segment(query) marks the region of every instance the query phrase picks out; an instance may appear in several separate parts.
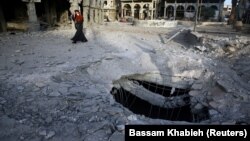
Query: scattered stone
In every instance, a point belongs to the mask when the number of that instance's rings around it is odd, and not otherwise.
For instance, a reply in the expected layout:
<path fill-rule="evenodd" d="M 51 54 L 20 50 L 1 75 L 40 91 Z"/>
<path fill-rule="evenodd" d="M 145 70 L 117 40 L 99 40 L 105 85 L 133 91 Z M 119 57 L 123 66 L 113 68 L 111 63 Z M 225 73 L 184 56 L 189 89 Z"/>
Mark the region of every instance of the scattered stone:
<path fill-rule="evenodd" d="M 96 120 L 97 118 L 97 116 L 92 116 L 89 120 L 89 122 L 92 122 Z"/>
<path fill-rule="evenodd" d="M 40 130 L 38 134 L 42 136 L 46 136 L 46 130 L 41 130 L 41 132 Z"/>
<path fill-rule="evenodd" d="M 56 97 L 61 95 L 58 91 L 54 91 L 52 92 L 47 96 Z"/>
<path fill-rule="evenodd" d="M 56 65 L 61 65 L 66 63 L 63 61 L 61 62 L 57 62 Z"/>
<path fill-rule="evenodd" d="M 18 121 L 18 122 L 22 124 L 26 121 L 28 120 L 26 119 L 22 119 Z"/>
<path fill-rule="evenodd" d="M 189 94 L 191 96 L 195 96 L 193 97 L 200 95 L 201 92 L 199 91 L 190 91 Z"/>
<path fill-rule="evenodd" d="M 209 109 L 209 115 L 214 116 L 212 115 L 217 115 L 219 113 L 215 110 L 211 109 L 210 111 Z"/>
<path fill-rule="evenodd" d="M 197 110 L 199 110 L 203 109 L 203 105 L 199 103 L 197 104 L 193 107 Z"/>
<path fill-rule="evenodd" d="M 98 89 L 95 88 L 97 87 L 92 88 L 91 85 L 89 88 L 84 90 L 85 93 L 92 94 L 99 94 L 100 93 Z"/>
<path fill-rule="evenodd" d="M 129 119 L 127 120 L 133 121 L 137 120 L 137 119 L 136 115 L 131 115 L 127 117 Z"/>
<path fill-rule="evenodd" d="M 64 95 L 68 94 L 68 87 L 67 87 L 64 86 L 60 87 L 57 89 L 59 93 L 63 94 Z"/>
<path fill-rule="evenodd" d="M 55 131 L 49 131 L 47 135 L 46 134 L 45 139 L 49 139 L 53 137 L 55 135 Z"/>
<path fill-rule="evenodd" d="M 123 131 L 125 129 L 125 125 L 116 125 L 117 130 L 119 131 Z"/>
<path fill-rule="evenodd" d="M 219 105 L 217 102 L 213 101 L 210 101 L 212 102 L 209 102 L 209 105 L 214 108 L 216 109 L 220 106 Z"/>
<path fill-rule="evenodd" d="M 92 134 L 88 136 L 83 140 L 85 141 L 104 141 L 109 139 L 109 134 L 107 134 L 107 129 L 105 130 L 101 129 L 103 130 L 99 130 Z"/>
<path fill-rule="evenodd" d="M 205 46 L 195 46 L 195 48 L 203 52 L 207 49 L 206 48 Z"/>
<path fill-rule="evenodd" d="M 35 92 L 39 91 L 41 89 L 37 87 L 34 87 L 32 91 Z"/>
<path fill-rule="evenodd" d="M 51 76 L 51 79 L 53 82 L 60 83 L 62 82 L 62 79 L 58 76 Z"/>
<path fill-rule="evenodd" d="M 35 83 L 36 86 L 40 88 L 42 88 L 46 86 L 46 84 L 42 82 L 39 82 Z"/>
<path fill-rule="evenodd" d="M 19 137 L 20 140 L 24 140 L 25 138 L 22 136 Z"/>
<path fill-rule="evenodd" d="M 49 116 L 45 119 L 46 123 L 51 123 L 53 120 L 54 119 L 50 116 Z"/>
<path fill-rule="evenodd" d="M 124 141 L 124 134 L 121 133 L 116 131 L 117 132 L 115 132 L 110 136 L 109 141 Z"/>
<path fill-rule="evenodd" d="M 226 82 L 221 80 L 217 80 L 217 84 L 223 88 L 223 90 L 224 90 L 228 93 L 232 92 L 231 86 Z"/>
<path fill-rule="evenodd" d="M 22 51 L 23 50 L 17 50 L 14 52 L 18 53 Z"/>
<path fill-rule="evenodd" d="M 0 104 L 5 104 L 7 102 L 4 98 L 0 97 Z"/>
<path fill-rule="evenodd" d="M 17 65 L 21 65 L 20 66 L 25 63 L 24 62 L 24 61 L 19 60 L 15 60 L 11 62 Z"/>
<path fill-rule="evenodd" d="M 237 50 L 233 47 L 229 47 L 226 49 L 230 52 L 235 52 Z"/>
<path fill-rule="evenodd" d="M 74 94 L 85 92 L 83 91 L 87 88 L 82 87 L 78 86 L 80 87 L 73 87 L 69 89 L 70 94 L 71 93 L 75 93 Z"/>
<path fill-rule="evenodd" d="M 113 97 L 111 96 L 109 96 L 109 103 L 111 106 L 115 104 L 115 101 Z"/>
<path fill-rule="evenodd" d="M 73 117 L 68 117 L 68 120 L 72 122 L 76 122 L 77 120 L 77 118 Z"/>
<path fill-rule="evenodd" d="M 119 107 L 114 107 L 110 108 L 104 109 L 105 112 L 113 116 L 114 115 L 123 113 L 123 109 Z M 123 120 L 121 121 L 126 121 L 126 118 L 123 117 L 119 118 Z M 116 123 L 118 123 L 117 121 Z"/>
<path fill-rule="evenodd" d="M 147 122 L 146 122 L 139 120 L 136 120 L 128 122 L 128 124 L 135 125 L 145 125 L 149 123 Z M 154 123 L 153 121 L 152 123 Z"/>
<path fill-rule="evenodd" d="M 236 121 L 225 121 L 227 122 L 223 122 L 220 124 L 225 125 L 235 125 L 236 123 Z"/>
<path fill-rule="evenodd" d="M 202 84 L 198 84 L 196 83 L 192 85 L 192 89 L 199 90 L 203 89 L 202 88 Z"/>
<path fill-rule="evenodd" d="M 19 92 L 22 92 L 24 89 L 24 87 L 22 86 L 18 86 L 17 88 Z"/>

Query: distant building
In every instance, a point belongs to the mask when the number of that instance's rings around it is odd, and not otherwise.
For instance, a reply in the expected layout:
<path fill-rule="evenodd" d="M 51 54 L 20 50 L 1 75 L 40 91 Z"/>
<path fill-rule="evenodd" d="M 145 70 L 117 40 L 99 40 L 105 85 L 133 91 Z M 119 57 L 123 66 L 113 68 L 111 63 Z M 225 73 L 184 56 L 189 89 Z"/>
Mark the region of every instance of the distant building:
<path fill-rule="evenodd" d="M 120 12 L 121 17 L 132 17 L 135 19 L 143 20 L 148 19 L 164 19 L 175 20 L 179 19 L 180 20 L 194 18 L 197 8 L 201 9 L 203 7 L 209 8 L 209 7 L 214 9 L 215 11 L 214 20 L 218 20 L 223 17 L 223 10 L 224 0 L 200 0 L 201 3 L 197 6 L 197 0 L 119 0 L 121 1 Z"/>
<path fill-rule="evenodd" d="M 118 15 L 118 9 L 119 11 L 118 7 L 119 7 L 120 0 L 104 0 L 103 4 L 104 18 L 105 19 L 108 21 L 113 21 L 117 20 L 118 16 L 117 13 Z"/>
<path fill-rule="evenodd" d="M 238 16 L 239 16 L 238 18 L 244 22 L 242 23 L 245 23 L 250 24 L 250 0 L 243 0 L 239 1 L 239 2 L 237 6 L 238 11 L 237 9 L 238 13 L 239 12 Z"/>
<path fill-rule="evenodd" d="M 232 5 L 224 5 L 223 9 L 223 13 L 222 14 L 224 18 L 224 21 L 228 21 L 229 19 L 230 13 L 231 15 Z"/>
<path fill-rule="evenodd" d="M 142 20 L 149 19 L 155 19 L 157 16 L 157 3 L 159 3 L 159 0 L 121 0 L 121 16 L 119 16 L 123 18 L 126 17 L 132 17 L 136 19 Z"/>
<path fill-rule="evenodd" d="M 197 0 L 161 0 L 161 4 L 160 2 L 161 7 L 159 7 L 159 16 L 165 19 L 178 19 L 193 18 L 195 15 L 195 11 L 196 11 L 198 7 L 199 12 L 201 8 L 204 7 L 209 8 L 213 8 L 215 11 L 214 19 L 217 20 L 218 20 L 223 17 L 222 16 L 223 10 L 224 0 L 200 0 L 200 2 L 198 6 L 197 4 Z"/>
<path fill-rule="evenodd" d="M 232 5 L 224 5 L 223 9 L 223 13 L 224 12 L 228 14 L 230 14 L 232 9 Z"/>

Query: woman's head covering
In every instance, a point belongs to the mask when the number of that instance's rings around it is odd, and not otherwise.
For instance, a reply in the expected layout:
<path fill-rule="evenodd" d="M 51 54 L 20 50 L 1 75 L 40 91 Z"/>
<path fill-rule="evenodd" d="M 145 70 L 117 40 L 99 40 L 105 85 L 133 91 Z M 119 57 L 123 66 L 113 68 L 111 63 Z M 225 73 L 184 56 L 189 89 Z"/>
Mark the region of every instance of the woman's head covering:
<path fill-rule="evenodd" d="M 75 10 L 75 13 L 80 13 L 80 11 L 79 10 Z"/>

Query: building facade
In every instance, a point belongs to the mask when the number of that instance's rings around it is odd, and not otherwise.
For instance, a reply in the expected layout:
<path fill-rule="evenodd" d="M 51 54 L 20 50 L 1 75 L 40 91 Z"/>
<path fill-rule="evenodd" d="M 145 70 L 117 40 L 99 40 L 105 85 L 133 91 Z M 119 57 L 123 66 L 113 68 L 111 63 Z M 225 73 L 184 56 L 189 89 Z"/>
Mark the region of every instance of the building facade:
<path fill-rule="evenodd" d="M 40 30 L 43 26 L 50 27 L 65 25 L 70 26 L 70 22 L 71 16 L 76 9 L 80 10 L 84 16 L 84 25 L 85 27 L 92 24 L 99 24 L 103 22 L 104 16 L 103 10 L 104 0 L 11 0 L 13 1 L 5 0 L 0 0 L 0 32 L 3 31 L 12 30 L 9 25 L 15 30 L 26 30 L 33 31 Z"/>
<path fill-rule="evenodd" d="M 218 20 L 222 17 L 224 2 L 224 0 L 200 0 L 198 4 L 197 1 L 198 0 L 163 0 L 161 1 L 160 16 L 163 17 L 165 19 L 171 19 L 169 18 L 176 19 L 187 19 L 194 18 L 196 10 L 197 10 L 198 7 L 198 14 L 199 16 L 201 12 L 209 12 L 207 11 L 203 11 L 200 9 L 205 8 L 211 8 L 215 10 L 214 20 Z"/>
<path fill-rule="evenodd" d="M 235 11 L 238 11 L 238 15 L 239 17 L 237 18 L 243 21 L 243 23 L 248 24 L 250 24 L 250 0 L 242 0 L 240 1 L 239 1 L 236 9 L 238 9 Z"/>
<path fill-rule="evenodd" d="M 155 19 L 157 16 L 157 2 L 158 4 L 159 0 L 121 0 L 121 11 L 120 9 L 121 14 L 121 18 L 132 17 L 135 19 L 143 20 L 150 19 Z"/>
<path fill-rule="evenodd" d="M 179 19 L 179 20 L 186 19 L 194 18 L 196 11 L 198 7 L 199 13 L 200 13 L 202 7 L 206 7 L 207 8 L 212 7 L 215 11 L 214 20 L 219 20 L 222 16 L 223 10 L 224 0 L 199 0 L 199 4 L 197 4 L 197 0 L 121 0 L 121 4 L 120 8 L 121 18 L 126 17 L 132 17 L 135 19 L 143 20 L 150 19 L 150 20 L 155 19 L 170 19 L 174 20 Z"/>
<path fill-rule="evenodd" d="M 113 21 L 118 20 L 119 7 L 120 1 L 118 0 L 104 0 L 103 3 L 103 9 L 104 15 L 104 19 L 106 19 L 106 21 Z"/>

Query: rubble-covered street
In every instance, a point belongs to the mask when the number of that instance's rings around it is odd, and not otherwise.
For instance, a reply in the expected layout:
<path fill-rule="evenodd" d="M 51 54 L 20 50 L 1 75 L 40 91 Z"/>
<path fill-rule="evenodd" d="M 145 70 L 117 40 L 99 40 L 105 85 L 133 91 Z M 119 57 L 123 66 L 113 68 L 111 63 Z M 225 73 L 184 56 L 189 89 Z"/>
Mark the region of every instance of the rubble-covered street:
<path fill-rule="evenodd" d="M 250 124 L 250 47 L 249 34 L 237 32 L 219 34 L 226 26 L 219 26 L 212 29 L 208 26 L 199 26 L 196 33 L 192 31 L 192 26 L 179 25 L 174 28 L 149 28 L 132 26 L 126 23 L 114 22 L 87 28 L 86 35 L 88 42 L 72 44 L 70 38 L 74 35 L 75 31 L 71 29 L 62 29 L 34 32 L 8 32 L 0 34 L 0 141 L 28 140 L 37 141 L 47 140 L 56 141 L 124 141 L 124 130 L 126 124 Z M 181 106 L 188 105 L 191 114 L 197 117 L 180 120 L 176 117 L 169 120 L 156 116 L 152 117 L 132 112 L 133 106 L 125 107 L 115 98 L 120 88 L 153 105 L 163 108 L 174 108 L 178 107 L 181 113 Z M 157 87 L 170 88 L 170 95 L 175 93 L 179 89 L 185 89 L 183 95 L 177 95 L 174 99 L 157 94 Z M 150 82 L 155 88 L 155 92 L 142 85 Z M 168 41 L 177 31 L 182 31 L 177 36 Z M 203 32 L 201 31 L 217 31 L 215 32 Z M 184 98 L 188 97 L 188 102 Z"/>

